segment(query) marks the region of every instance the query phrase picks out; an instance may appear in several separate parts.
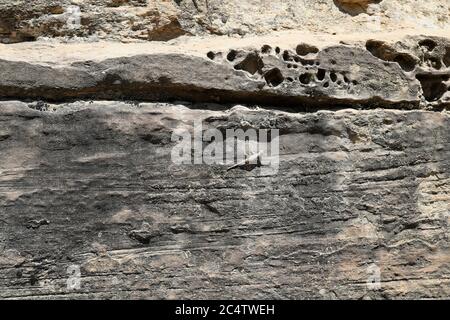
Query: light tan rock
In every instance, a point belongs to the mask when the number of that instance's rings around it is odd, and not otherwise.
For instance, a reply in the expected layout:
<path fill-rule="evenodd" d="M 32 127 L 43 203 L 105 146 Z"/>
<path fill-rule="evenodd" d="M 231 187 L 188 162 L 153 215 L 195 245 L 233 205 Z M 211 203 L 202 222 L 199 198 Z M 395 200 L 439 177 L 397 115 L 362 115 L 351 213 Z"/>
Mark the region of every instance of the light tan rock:
<path fill-rule="evenodd" d="M 31 7 L 27 0 L 0 0 L 0 41 L 5 43 L 27 41 L 43 38 L 57 38 L 64 41 L 78 41 L 82 39 L 93 41 L 100 39 L 127 41 L 169 40 L 184 35 L 203 35 L 207 34 L 240 36 L 250 34 L 259 34 L 285 30 L 298 30 L 327 33 L 367 32 L 372 33 L 413 29 L 418 33 L 440 29 L 449 30 L 450 22 L 450 3 L 446 0 L 433 0 L 425 2 L 413 0 L 387 0 L 383 1 L 369 0 L 327 0 L 321 1 L 299 0 L 267 1 L 207 0 L 182 0 L 178 1 L 166 0 L 101 0 L 70 1 L 66 0 L 36 0 Z"/>

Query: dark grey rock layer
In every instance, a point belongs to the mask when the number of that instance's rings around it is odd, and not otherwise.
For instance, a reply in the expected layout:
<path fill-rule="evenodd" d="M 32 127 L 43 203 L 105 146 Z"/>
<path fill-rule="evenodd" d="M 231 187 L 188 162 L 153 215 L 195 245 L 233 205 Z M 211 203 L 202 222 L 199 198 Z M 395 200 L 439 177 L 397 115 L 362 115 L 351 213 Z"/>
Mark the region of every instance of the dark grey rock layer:
<path fill-rule="evenodd" d="M 63 101 L 78 99 L 140 100 L 155 101 L 175 101 L 263 104 L 278 108 L 289 106 L 297 110 L 334 109 L 345 107 L 372 108 L 376 107 L 410 109 L 422 108 L 440 110 L 446 109 L 450 104 L 450 43 L 445 39 L 434 37 L 414 37 L 392 45 L 381 41 L 369 40 L 364 47 L 345 45 L 328 46 L 320 50 L 312 45 L 301 43 L 293 50 L 285 49 L 275 46 L 265 45 L 258 49 L 232 49 L 226 52 L 211 50 L 204 56 L 169 53 L 113 58 L 102 61 L 79 61 L 66 65 L 56 61 L 50 65 L 29 62 L 0 60 L 0 98 Z"/>
<path fill-rule="evenodd" d="M 205 102 L 265 104 L 273 107 L 292 106 L 298 110 L 331 109 L 346 107 L 373 108 L 377 107 L 411 109 L 419 108 L 446 109 L 450 103 L 450 44 L 446 39 L 417 37 L 396 47 L 380 41 L 368 40 L 365 48 L 343 45 L 331 46 L 320 50 L 314 46 L 302 43 L 298 45 L 294 51 L 265 45 L 258 50 L 242 49 L 233 49 L 227 52 L 208 52 L 203 58 L 186 54 L 152 54 L 108 59 L 103 61 L 76 61 L 69 66 L 56 63 L 51 67 L 35 63 L 16 61 L 0 60 L 0 99 L 36 99 L 62 101 L 74 99 L 151 100 L 163 101 L 178 100 Z"/>
<path fill-rule="evenodd" d="M 265 298 L 450 298 L 449 219 L 450 187 L 450 120 L 447 112 L 367 110 L 297 114 L 237 107 L 227 111 L 213 111 L 210 105 L 133 104 L 118 102 L 82 102 L 58 106 L 8 101 L 0 104 L 0 298 Z M 175 165 L 170 161 L 171 133 L 176 128 L 191 128 L 193 119 L 203 119 L 205 128 L 280 128 L 280 168 L 277 174 L 262 176 L 260 167 L 252 171 L 234 170 L 229 172 L 221 165 Z M 375 263 L 381 270 L 381 288 L 372 291 L 367 285 L 369 267 Z M 66 285 L 72 274 L 71 266 L 80 266 L 81 288 L 69 290 Z M 91 81 L 93 75 L 88 72 L 80 87 Z M 52 79 L 43 74 L 40 82 L 47 83 Z M 232 80 L 240 74 L 229 71 Z M 243 88 L 253 82 L 248 81 L 240 84 Z M 63 70 L 60 79 L 69 71 Z"/>

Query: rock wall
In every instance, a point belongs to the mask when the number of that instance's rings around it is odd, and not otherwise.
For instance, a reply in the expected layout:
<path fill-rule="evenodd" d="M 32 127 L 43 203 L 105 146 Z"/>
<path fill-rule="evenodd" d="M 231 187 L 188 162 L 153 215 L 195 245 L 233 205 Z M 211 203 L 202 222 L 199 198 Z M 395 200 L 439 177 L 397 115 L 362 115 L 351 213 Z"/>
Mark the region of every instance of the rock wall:
<path fill-rule="evenodd" d="M 67 41 L 74 37 L 92 41 L 99 39 L 110 39 L 126 41 L 139 40 L 169 40 L 186 34 L 198 36 L 208 34 L 239 36 L 285 30 L 304 30 L 329 33 L 337 32 L 374 31 L 384 30 L 397 32 L 403 29 L 415 29 L 419 34 L 425 31 L 444 30 L 450 27 L 450 3 L 446 0 L 433 0 L 425 2 L 414 0 L 283 0 L 276 1 L 260 0 L 237 1 L 232 0 L 34 0 L 31 5 L 26 0 L 0 0 L 0 40 L 5 43 L 31 41 L 39 38 L 56 37 Z M 78 23 L 74 25 L 74 17 L 79 17 Z M 66 22 L 73 16 L 71 23 Z"/>
<path fill-rule="evenodd" d="M 0 298 L 7 299 L 224 299 L 369 299 L 450 298 L 450 288 L 450 26 L 448 1 L 343 0 L 223 1 L 208 0 L 154 1 L 136 0 L 78 1 L 0 1 L 0 222 Z M 231 166 L 228 162 L 174 163 L 175 133 L 186 132 L 195 136 L 200 121 L 204 130 L 279 130 L 279 166 L 270 172 L 264 164 Z M 195 154 L 195 144 L 187 150 Z"/>

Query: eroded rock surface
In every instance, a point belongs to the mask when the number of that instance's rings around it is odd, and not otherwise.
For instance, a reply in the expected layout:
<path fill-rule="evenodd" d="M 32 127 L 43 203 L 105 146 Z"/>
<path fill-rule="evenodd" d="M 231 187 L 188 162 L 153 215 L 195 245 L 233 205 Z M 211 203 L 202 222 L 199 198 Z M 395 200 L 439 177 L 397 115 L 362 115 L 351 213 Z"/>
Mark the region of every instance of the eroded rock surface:
<path fill-rule="evenodd" d="M 141 299 L 389 299 L 450 297 L 450 75 L 449 2 L 445 0 L 420 1 L 410 0 L 289 0 L 272 2 L 200 0 L 163 1 L 117 0 L 10 1 L 0 0 L 0 203 L 0 298 Z M 268 170 L 260 154 L 257 163 L 176 164 L 171 156 L 177 142 L 172 135 L 180 131 L 194 133 L 200 121 L 206 129 L 279 130 L 279 170 Z M 186 154 L 197 153 L 193 144 Z"/>
<path fill-rule="evenodd" d="M 265 33 L 275 30 L 288 30 L 297 29 L 318 32 L 353 32 L 357 30 L 371 32 L 377 32 L 383 29 L 397 32 L 401 29 L 432 30 L 439 28 L 449 28 L 450 3 L 446 0 L 432 0 L 425 2 L 413 0 L 391 0 L 387 1 L 371 0 L 325 0 L 321 1 L 299 0 L 264 1 L 208 0 L 77 0 L 34 0 L 32 4 L 24 0 L 0 0 L 0 42 L 10 43 L 35 40 L 39 38 L 58 38 L 66 41 L 75 38 L 75 42 L 85 38 L 93 41 L 101 39 L 128 41 L 168 40 L 184 35 L 203 35 L 208 34 L 241 36 L 246 34 Z"/>
<path fill-rule="evenodd" d="M 0 79 L 0 97 L 11 99 L 24 98 L 60 101 L 77 98 L 155 100 L 164 101 L 168 99 L 201 102 L 220 102 L 247 103 L 295 107 L 299 109 L 324 107 L 328 109 L 359 106 L 366 108 L 380 107 L 405 109 L 420 108 L 445 109 L 450 103 L 450 68 L 447 61 L 450 42 L 444 38 L 434 37 L 410 37 L 392 44 L 378 40 L 368 40 L 364 43 L 326 45 L 320 48 L 312 44 L 301 42 L 294 47 L 288 48 L 271 44 L 265 44 L 258 47 L 235 47 L 224 51 L 218 50 L 190 53 L 172 53 L 169 46 L 162 52 L 133 55 L 125 44 L 121 47 L 126 53 L 119 57 L 104 58 L 96 60 L 58 61 L 47 62 L 44 66 L 42 61 L 24 61 L 10 54 L 0 60 L 3 75 Z"/>
<path fill-rule="evenodd" d="M 449 215 L 450 119 L 448 113 L 413 111 L 343 111 L 301 114 L 237 107 L 224 111 L 212 111 L 209 105 L 128 104 L 120 102 L 83 102 L 46 106 L 45 111 L 36 110 L 36 105 L 13 101 L 0 103 L 1 134 L 0 148 L 0 222 L 2 229 L 0 264 L 0 297 L 150 298 L 424 298 L 449 296 Z M 191 129 L 195 119 L 202 119 L 206 128 L 280 128 L 280 169 L 275 175 L 260 175 L 260 168 L 250 171 L 226 171 L 227 165 L 175 165 L 170 160 L 172 130 L 183 128 Z M 374 291 L 366 287 L 367 268 L 375 263 L 382 269 L 382 288 Z M 70 265 L 79 265 L 82 277 L 80 289 L 66 290 L 67 270 Z M 46 222 L 29 227 L 30 220 Z"/>

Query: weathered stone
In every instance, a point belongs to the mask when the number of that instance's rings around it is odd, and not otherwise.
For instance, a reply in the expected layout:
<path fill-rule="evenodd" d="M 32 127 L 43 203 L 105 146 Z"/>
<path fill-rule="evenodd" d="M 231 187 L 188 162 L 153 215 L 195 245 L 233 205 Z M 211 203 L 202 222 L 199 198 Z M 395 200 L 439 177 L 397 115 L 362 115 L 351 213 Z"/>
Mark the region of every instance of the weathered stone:
<path fill-rule="evenodd" d="M 450 297 L 450 38 L 450 4 L 448 0 L 320 0 L 246 1 L 224 0 L 34 0 L 0 0 L 0 298 L 11 299 L 178 299 L 390 299 Z M 246 152 L 245 157 L 228 159 L 221 151 L 236 148 L 228 145 L 211 153 L 199 152 L 221 141 L 235 143 L 235 137 L 219 137 L 231 130 L 258 130 L 254 137 L 237 137 L 251 149 L 265 133 L 271 143 L 279 141 L 278 167 L 269 167 L 265 152 Z M 191 161 L 175 162 L 179 133 L 194 135 L 212 133 L 219 133 L 194 144 L 185 143 L 183 152 Z"/>
<path fill-rule="evenodd" d="M 187 105 L 110 102 L 80 102 L 47 106 L 49 111 L 38 111 L 21 102 L 0 102 L 2 138 L 0 145 L 0 222 L 2 230 L 0 261 L 0 297 L 5 298 L 242 298 L 425 298 L 450 296 L 449 274 L 450 120 L 448 112 L 400 111 L 375 110 L 371 111 L 348 110 L 299 114 L 239 107 L 223 111 L 213 111 L 214 105 Z M 261 176 L 261 169 L 227 171 L 227 165 L 176 165 L 171 162 L 171 131 L 182 128 L 192 130 L 193 120 L 202 119 L 206 128 L 238 128 L 246 123 L 255 128 L 281 128 L 279 173 Z M 79 289 L 67 290 L 68 266 L 81 266 L 81 285 Z M 371 290 L 367 285 L 368 269 L 373 263 L 381 269 L 381 289 Z M 27 228 L 28 220 L 50 220 L 38 228 Z"/>
<path fill-rule="evenodd" d="M 450 68 L 446 67 L 446 51 L 450 44 L 446 39 L 435 37 L 406 39 L 393 45 L 377 40 L 368 40 L 363 48 L 359 45 L 331 45 L 318 49 L 315 45 L 300 44 L 295 48 L 282 48 L 275 45 L 268 45 L 257 48 L 236 48 L 225 51 L 209 51 L 202 56 L 186 53 L 182 54 L 168 52 L 133 56 L 123 44 L 120 51 L 126 50 L 123 57 L 114 57 L 97 61 L 53 61 L 48 67 L 33 61 L 9 61 L 11 54 L 1 61 L 0 98 L 25 98 L 62 101 L 74 98 L 156 100 L 163 101 L 170 99 L 200 102 L 225 102 L 263 104 L 295 107 L 302 111 L 306 107 L 342 108 L 351 106 L 413 108 L 421 107 L 442 109 L 449 105 L 450 95 L 448 82 L 450 78 Z"/>
<path fill-rule="evenodd" d="M 432 0 L 424 2 L 413 0 L 391 0 L 387 1 L 371 0 L 324 0 L 320 1 L 300 0 L 266 1 L 206 0 L 183 0 L 179 1 L 165 0 L 75 0 L 34 0 L 32 5 L 27 0 L 0 0 L 0 42 L 10 43 L 35 40 L 39 38 L 57 38 L 64 41 L 87 39 L 91 41 L 102 39 L 127 41 L 148 40 L 166 40 L 185 35 L 203 35 L 207 34 L 226 35 L 240 35 L 266 33 L 275 30 L 289 30 L 296 29 L 330 33 L 335 32 L 378 32 L 382 25 L 383 30 L 392 31 L 415 29 L 417 34 L 426 29 L 432 31 L 438 28 L 450 28 L 450 3 L 446 0 Z M 79 17 L 79 22 L 72 24 L 75 17 Z M 376 6 L 368 10 L 369 3 Z"/>

